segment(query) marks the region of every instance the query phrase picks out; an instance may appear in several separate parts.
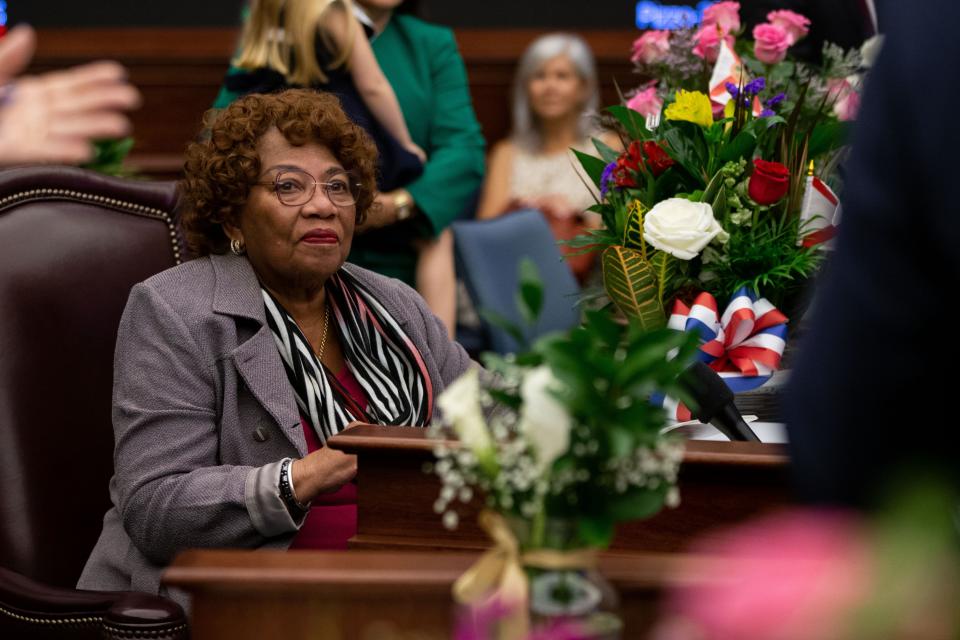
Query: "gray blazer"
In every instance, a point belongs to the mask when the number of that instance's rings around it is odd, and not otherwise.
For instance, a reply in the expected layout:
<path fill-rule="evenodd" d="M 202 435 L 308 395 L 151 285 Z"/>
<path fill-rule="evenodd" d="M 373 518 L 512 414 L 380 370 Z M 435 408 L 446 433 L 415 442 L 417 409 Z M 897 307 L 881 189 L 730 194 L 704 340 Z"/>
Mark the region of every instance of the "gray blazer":
<path fill-rule="evenodd" d="M 277 487 L 281 459 L 306 455 L 307 450 L 294 395 L 266 320 L 258 279 L 246 258 L 229 255 L 196 259 L 156 275 L 133 288 L 120 324 L 114 362 L 113 423 L 115 434 L 115 473 L 109 485 L 113 507 L 105 514 L 103 530 L 77 585 L 82 589 L 133 590 L 161 594 L 160 572 L 178 552 L 188 548 L 287 548 L 298 528 L 279 499 Z M 436 394 L 470 366 L 470 360 L 460 345 L 450 341 L 441 322 L 429 310 L 419 294 L 403 283 L 348 264 L 346 268 L 366 286 L 399 322 L 423 356 Z M 167 594 L 186 604 L 181 593 Z M 267 439 L 253 437 L 260 428 Z"/>

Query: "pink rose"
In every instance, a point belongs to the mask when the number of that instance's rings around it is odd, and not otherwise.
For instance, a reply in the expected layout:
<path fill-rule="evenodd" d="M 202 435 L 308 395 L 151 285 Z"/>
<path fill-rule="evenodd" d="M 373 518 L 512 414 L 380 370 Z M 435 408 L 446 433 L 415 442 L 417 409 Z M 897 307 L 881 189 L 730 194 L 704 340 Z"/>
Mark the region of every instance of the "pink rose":
<path fill-rule="evenodd" d="M 779 26 L 765 23 L 756 26 L 753 31 L 753 35 L 755 42 L 754 54 L 758 60 L 766 64 L 777 64 L 785 58 L 787 50 L 790 46 L 791 42 L 786 30 Z"/>
<path fill-rule="evenodd" d="M 764 516 L 730 530 L 715 533 L 697 543 L 690 551 L 710 558 L 711 577 L 673 588 L 667 597 L 665 607 L 672 621 L 682 621 L 683 634 L 671 635 L 662 630 L 658 637 L 736 638 L 740 639 L 837 638 L 870 592 L 875 571 L 864 523 L 853 514 L 835 511 L 797 509 Z"/>
<path fill-rule="evenodd" d="M 645 64 L 650 64 L 659 61 L 669 52 L 670 48 L 669 40 L 670 32 L 663 30 L 652 30 L 644 33 L 634 41 L 631 59 L 632 63 L 641 62 Z"/>
<path fill-rule="evenodd" d="M 645 116 L 659 115 L 662 107 L 662 99 L 658 96 L 655 85 L 637 92 L 627 103 L 627 107 Z"/>
<path fill-rule="evenodd" d="M 860 104 L 860 96 L 853 85 L 845 78 L 827 80 L 827 101 L 833 103 L 833 111 L 839 121 L 851 121 L 856 119 Z"/>
<path fill-rule="evenodd" d="M 741 25 L 739 14 L 740 4 L 737 2 L 719 2 L 707 8 L 703 11 L 702 26 L 711 25 L 717 25 L 724 36 L 734 32 L 739 31 Z"/>
<path fill-rule="evenodd" d="M 734 42 L 733 36 L 723 34 L 719 26 L 714 24 L 709 24 L 700 28 L 694 36 L 695 45 L 693 49 L 693 53 L 710 63 L 715 62 L 718 57 L 721 39 L 726 41 L 732 49 Z"/>
<path fill-rule="evenodd" d="M 804 16 L 789 10 L 779 10 L 770 12 L 766 17 L 771 24 L 782 27 L 787 33 L 791 45 L 795 43 L 808 34 L 811 21 Z"/>

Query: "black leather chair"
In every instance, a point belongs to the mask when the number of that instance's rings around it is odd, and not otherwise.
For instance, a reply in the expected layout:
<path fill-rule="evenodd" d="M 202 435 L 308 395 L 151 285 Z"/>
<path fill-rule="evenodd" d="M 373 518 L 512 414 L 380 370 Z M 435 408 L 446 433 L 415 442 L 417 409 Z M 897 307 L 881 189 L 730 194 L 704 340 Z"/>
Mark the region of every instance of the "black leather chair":
<path fill-rule="evenodd" d="M 0 170 L 0 638 L 42 637 L 71 638 L 187 638 L 186 618 L 180 606 L 157 595 L 127 592 L 92 592 L 73 589 L 100 531 L 102 518 L 109 505 L 108 484 L 113 469 L 111 414 L 112 360 L 117 325 L 132 285 L 183 260 L 183 244 L 174 216 L 175 184 L 113 178 L 71 167 L 44 166 Z"/>

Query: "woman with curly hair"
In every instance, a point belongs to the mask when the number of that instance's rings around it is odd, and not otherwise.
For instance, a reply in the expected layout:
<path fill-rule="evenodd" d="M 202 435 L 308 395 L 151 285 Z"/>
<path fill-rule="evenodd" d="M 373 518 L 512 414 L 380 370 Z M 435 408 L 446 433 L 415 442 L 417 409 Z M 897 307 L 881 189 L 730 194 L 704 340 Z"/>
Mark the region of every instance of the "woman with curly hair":
<path fill-rule="evenodd" d="M 245 96 L 211 117 L 209 139 L 189 146 L 181 189 L 183 220 L 190 244 L 201 257 L 154 276 L 133 288 L 118 331 L 114 380 L 115 474 L 110 484 L 113 506 L 105 517 L 103 531 L 80 580 L 80 588 L 160 592 L 160 572 L 178 551 L 195 547 L 342 549 L 356 530 L 355 457 L 325 447 L 326 440 L 355 421 L 424 427 L 431 419 L 435 396 L 470 365 L 470 360 L 410 286 L 346 263 L 354 230 L 375 201 L 376 150 L 366 133 L 346 118 L 335 98 L 303 89 L 279 94 Z"/>

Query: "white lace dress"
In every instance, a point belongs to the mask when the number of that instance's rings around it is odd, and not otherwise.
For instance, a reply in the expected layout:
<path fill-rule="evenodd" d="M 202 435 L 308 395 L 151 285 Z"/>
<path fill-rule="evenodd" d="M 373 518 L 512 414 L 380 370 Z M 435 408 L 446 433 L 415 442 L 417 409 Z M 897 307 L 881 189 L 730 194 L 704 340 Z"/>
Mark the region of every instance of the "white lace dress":
<path fill-rule="evenodd" d="M 517 145 L 514 153 L 510 187 L 510 198 L 533 198 L 552 195 L 563 195 L 572 206 L 585 210 L 596 202 L 598 194 L 573 152 L 569 150 L 551 154 L 535 153 L 526 150 Z M 589 141 L 583 141 L 575 147 L 587 153 L 597 154 Z"/>

